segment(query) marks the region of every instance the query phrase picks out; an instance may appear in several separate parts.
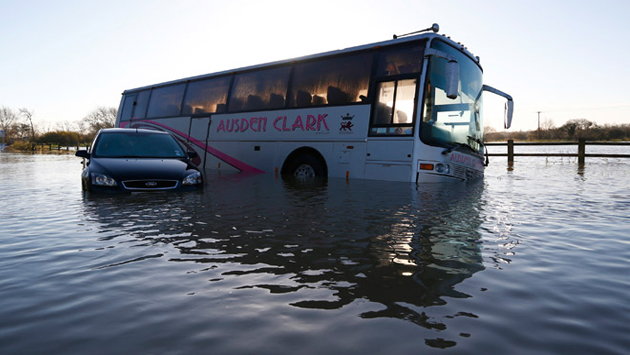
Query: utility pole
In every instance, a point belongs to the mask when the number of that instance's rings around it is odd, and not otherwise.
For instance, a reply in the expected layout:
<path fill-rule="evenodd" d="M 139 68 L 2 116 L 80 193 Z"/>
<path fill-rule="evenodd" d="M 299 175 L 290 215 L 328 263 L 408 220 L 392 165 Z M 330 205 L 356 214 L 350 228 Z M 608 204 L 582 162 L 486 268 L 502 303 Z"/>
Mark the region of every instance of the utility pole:
<path fill-rule="evenodd" d="M 538 139 L 542 138 L 541 137 L 541 133 L 540 120 L 540 115 L 541 111 L 537 111 L 538 117 Z"/>

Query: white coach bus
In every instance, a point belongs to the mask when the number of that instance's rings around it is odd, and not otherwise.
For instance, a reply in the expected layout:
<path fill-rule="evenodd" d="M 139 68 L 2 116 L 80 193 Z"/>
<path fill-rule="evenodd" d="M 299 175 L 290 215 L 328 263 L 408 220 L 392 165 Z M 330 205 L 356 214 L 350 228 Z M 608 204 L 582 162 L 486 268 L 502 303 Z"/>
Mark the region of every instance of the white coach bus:
<path fill-rule="evenodd" d="M 198 153 L 195 163 L 207 171 L 214 170 L 281 174 L 300 178 L 337 177 L 414 182 L 418 183 L 470 179 L 482 176 L 485 164 L 483 138 L 482 93 L 488 91 L 507 98 L 505 126 L 510 127 L 514 102 L 509 95 L 483 84 L 479 60 L 461 45 L 437 33 L 438 25 L 428 29 L 411 34 L 396 36 L 392 40 L 293 59 L 182 79 L 124 91 L 116 123 L 117 127 L 151 128 L 170 132 Z"/>

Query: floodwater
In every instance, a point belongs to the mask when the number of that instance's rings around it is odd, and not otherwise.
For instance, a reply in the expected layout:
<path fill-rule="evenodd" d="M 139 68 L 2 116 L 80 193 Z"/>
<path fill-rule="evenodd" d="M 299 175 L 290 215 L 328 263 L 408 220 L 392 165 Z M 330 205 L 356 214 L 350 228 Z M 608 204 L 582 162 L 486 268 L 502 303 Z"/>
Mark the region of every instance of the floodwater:
<path fill-rule="evenodd" d="M 484 179 L 475 183 L 416 186 L 405 183 L 333 179 L 319 186 L 290 185 L 270 175 L 210 175 L 202 193 L 114 196 L 85 196 L 80 190 L 80 159 L 73 156 L 0 153 L 0 352 L 4 354 L 206 353 L 211 354 L 345 353 L 352 354 L 434 353 L 445 354 L 491 353 L 500 354 L 629 354 L 630 346 L 630 159 L 589 159 L 583 168 L 570 159 L 520 158 L 509 169 L 504 158 L 493 158 Z"/>

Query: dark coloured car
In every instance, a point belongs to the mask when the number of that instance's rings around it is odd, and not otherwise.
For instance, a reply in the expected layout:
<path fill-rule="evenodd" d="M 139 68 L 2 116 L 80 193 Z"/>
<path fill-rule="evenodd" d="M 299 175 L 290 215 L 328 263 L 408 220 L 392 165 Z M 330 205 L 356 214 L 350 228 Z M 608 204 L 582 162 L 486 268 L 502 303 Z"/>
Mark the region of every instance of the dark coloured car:
<path fill-rule="evenodd" d="M 197 154 L 186 149 L 169 133 L 151 130 L 113 128 L 102 130 L 97 134 L 89 151 L 85 150 L 77 151 L 76 156 L 87 159 L 82 175 L 82 182 L 83 190 L 101 193 L 118 192 L 149 192 L 194 190 L 203 187 L 203 176 L 196 166 L 192 164 L 191 159 Z"/>

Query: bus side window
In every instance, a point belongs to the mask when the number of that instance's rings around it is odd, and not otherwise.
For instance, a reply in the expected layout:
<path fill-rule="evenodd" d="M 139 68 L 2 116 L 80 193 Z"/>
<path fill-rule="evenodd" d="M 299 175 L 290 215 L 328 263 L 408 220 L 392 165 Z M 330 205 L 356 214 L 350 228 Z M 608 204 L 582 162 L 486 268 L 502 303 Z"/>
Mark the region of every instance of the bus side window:
<path fill-rule="evenodd" d="M 373 109 L 370 134 L 377 135 L 389 134 L 398 135 L 407 135 L 412 134 L 413 126 L 413 116 L 415 104 L 416 86 L 416 79 L 405 79 L 377 83 L 377 101 Z"/>
<path fill-rule="evenodd" d="M 363 102 L 362 98 L 367 97 L 373 57 L 371 53 L 362 53 L 353 55 L 297 64 L 295 67 L 289 100 L 289 107 L 303 107 L 323 105 L 341 105 L 358 102 Z"/>
<path fill-rule="evenodd" d="M 389 125 L 393 123 L 393 110 L 394 102 L 395 82 L 380 82 L 377 87 L 377 100 L 373 115 L 373 119 L 372 121 L 374 125 Z"/>
<path fill-rule="evenodd" d="M 145 90 L 138 93 L 134 110 L 133 111 L 132 118 L 136 119 L 140 119 L 145 118 L 149 99 L 152 90 Z"/>
<path fill-rule="evenodd" d="M 247 100 L 245 108 L 245 110 L 256 110 L 264 108 L 264 104 L 262 98 L 259 96 L 251 94 L 247 96 Z"/>
<path fill-rule="evenodd" d="M 160 117 L 179 116 L 183 97 L 186 84 L 178 84 L 154 89 L 150 100 L 147 115 L 150 118 Z"/>
<path fill-rule="evenodd" d="M 302 90 L 297 90 L 295 100 L 296 106 L 301 107 L 306 107 L 311 106 L 313 101 L 313 97 L 309 92 Z"/>
<path fill-rule="evenodd" d="M 277 93 L 272 93 L 270 94 L 269 107 L 272 108 L 279 108 L 284 107 L 285 101 L 285 99 L 284 95 L 276 94 Z"/>
<path fill-rule="evenodd" d="M 221 108 L 225 106 L 231 78 L 228 76 L 224 77 L 216 78 L 192 82 L 189 83 L 184 102 L 184 106 L 182 114 L 186 116 L 191 115 L 199 115 L 220 112 Z"/>
<path fill-rule="evenodd" d="M 378 77 L 399 75 L 404 74 L 420 73 L 422 70 L 423 57 L 425 44 L 424 41 L 421 45 L 415 44 L 411 47 L 407 46 L 387 50 L 381 53 L 379 56 L 377 75 Z"/>
<path fill-rule="evenodd" d="M 136 104 L 136 102 L 137 94 L 133 93 L 135 94 L 127 94 L 124 99 L 121 112 L 121 121 L 128 121 L 132 118 L 133 109 Z"/>
<path fill-rule="evenodd" d="M 327 90 L 327 99 L 329 104 L 334 105 L 338 105 L 347 104 L 354 101 L 353 98 L 356 96 L 345 92 L 337 87 L 329 86 Z"/>
<path fill-rule="evenodd" d="M 228 108 L 228 112 L 236 112 L 242 110 L 246 111 L 283 108 L 285 104 L 285 96 L 287 89 L 289 78 L 290 66 L 285 66 L 276 68 L 256 71 L 239 74 L 234 78 L 234 84 L 231 93 Z"/>

